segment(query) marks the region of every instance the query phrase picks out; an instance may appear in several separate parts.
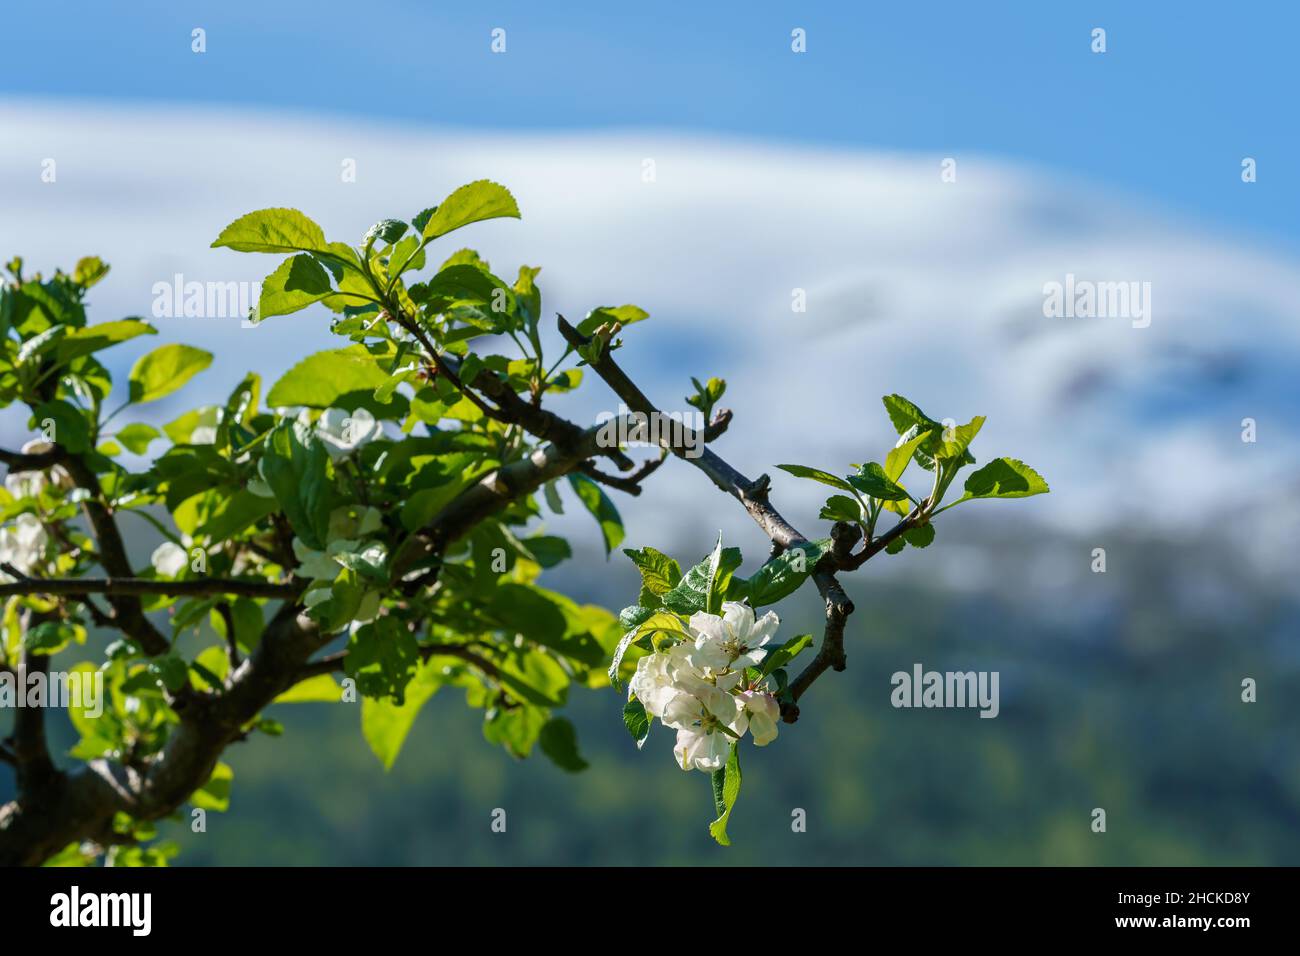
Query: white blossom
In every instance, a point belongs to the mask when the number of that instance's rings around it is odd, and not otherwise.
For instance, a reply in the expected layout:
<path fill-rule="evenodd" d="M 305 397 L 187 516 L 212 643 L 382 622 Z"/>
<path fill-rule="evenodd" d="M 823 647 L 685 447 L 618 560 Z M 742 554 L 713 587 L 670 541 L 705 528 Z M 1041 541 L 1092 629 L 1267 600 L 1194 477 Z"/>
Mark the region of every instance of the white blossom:
<path fill-rule="evenodd" d="M 184 571 L 188 565 L 188 556 L 185 550 L 173 542 L 167 541 L 158 546 L 154 551 L 151 557 L 151 562 L 157 574 L 162 577 L 174 578 Z"/>
<path fill-rule="evenodd" d="M 292 549 L 299 563 L 294 573 L 299 577 L 314 581 L 334 581 L 342 567 L 325 552 L 310 548 L 297 537 L 292 540 Z"/>
<path fill-rule="evenodd" d="M 4 481 L 5 487 L 14 498 L 36 498 L 52 482 L 61 488 L 70 488 L 73 484 L 71 476 L 61 465 L 54 465 L 48 469 L 49 477 L 42 471 L 26 471 L 7 474 Z M 26 442 L 20 450 L 23 455 L 38 455 L 51 451 L 55 446 L 50 442 L 38 439 Z"/>
<path fill-rule="evenodd" d="M 771 610 L 756 621 L 754 611 L 746 603 L 728 602 L 723 605 L 723 616 L 697 612 L 690 618 L 688 629 L 694 640 L 694 651 L 690 657 L 694 666 L 720 673 L 728 669 L 740 670 L 745 667 L 758 665 L 766 655 L 765 646 L 775 634 L 779 623 L 777 616 Z"/>
<path fill-rule="evenodd" d="M 29 513 L 22 513 L 17 516 L 11 524 L 0 527 L 0 563 L 9 564 L 24 574 L 30 574 L 43 559 L 48 541 L 48 535 L 40 519 Z M 2 575 L 6 583 L 10 580 L 9 575 Z"/>
<path fill-rule="evenodd" d="M 4 485 L 7 491 L 16 499 L 37 497 L 48 483 L 44 473 L 37 471 L 26 471 L 7 474 L 4 480 Z"/>
<path fill-rule="evenodd" d="M 650 716 L 663 720 L 666 707 L 673 697 L 680 692 L 678 684 L 679 676 L 691 670 L 687 655 L 687 646 L 679 643 L 666 651 L 650 653 L 637 662 L 637 669 L 630 683 L 631 691 Z"/>
<path fill-rule="evenodd" d="M 663 724 L 678 730 L 674 754 L 683 770 L 696 769 L 710 773 L 723 767 L 728 757 L 732 741 L 743 735 L 748 724 L 744 708 L 736 695 L 701 680 L 689 680 L 684 689 L 673 697 L 665 708 Z"/>
<path fill-rule="evenodd" d="M 780 716 L 780 707 L 774 695 L 763 691 L 747 691 L 742 694 L 743 703 L 748 719 L 748 728 L 756 746 L 764 746 L 776 738 L 778 731 L 778 724 Z"/>
<path fill-rule="evenodd" d="M 354 452 L 383 434 L 382 423 L 378 422 L 368 410 L 360 407 L 351 412 L 338 408 L 331 408 L 323 411 L 317 424 L 317 432 L 332 460 L 337 460 Z"/>

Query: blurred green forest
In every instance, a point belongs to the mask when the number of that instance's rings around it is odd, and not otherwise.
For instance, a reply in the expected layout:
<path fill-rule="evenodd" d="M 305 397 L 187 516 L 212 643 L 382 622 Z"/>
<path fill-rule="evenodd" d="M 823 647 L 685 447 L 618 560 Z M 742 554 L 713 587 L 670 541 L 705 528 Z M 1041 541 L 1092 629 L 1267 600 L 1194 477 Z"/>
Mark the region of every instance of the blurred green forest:
<path fill-rule="evenodd" d="M 743 748 L 744 787 L 729 827 L 734 846 L 720 849 L 706 833 L 713 811 L 708 778 L 675 767 L 671 733 L 657 725 L 640 753 L 621 724 L 622 696 L 609 689 L 571 693 L 569 708 L 589 770 L 567 775 L 539 753 L 519 762 L 483 739 L 479 711 L 466 708 L 459 689 L 444 688 L 425 706 L 392 771 L 385 773 L 359 733 L 359 704 L 280 705 L 269 712 L 286 726 L 281 740 L 257 737 L 226 752 L 235 775 L 229 814 L 209 813 L 207 833 L 191 834 L 186 822 L 163 822 L 161 834 L 182 846 L 175 865 L 930 864 L 1178 865 L 1300 863 L 1300 672 L 1294 595 L 1256 580 L 1244 565 L 1213 549 L 1142 539 L 1111 543 L 1108 574 L 1088 571 L 1089 546 L 1073 541 L 1044 542 L 1014 531 L 970 536 L 969 553 L 999 571 L 995 587 L 922 586 L 920 577 L 939 550 L 910 556 L 899 574 L 877 575 L 875 563 L 845 580 L 857 607 L 848 629 L 849 670 L 825 675 L 806 697 L 802 717 L 767 748 Z M 890 704 L 890 674 L 919 662 L 931 670 L 999 670 L 1002 713 L 994 720 L 968 710 L 895 710 Z M 579 598 L 618 608 L 636 593 L 636 572 L 617 553 L 609 564 L 589 554 L 547 581 Z M 810 586 L 781 606 L 783 636 L 819 628 L 819 602 Z M 1035 587 L 1029 571 L 1053 560 L 1073 568 L 1059 588 Z M 1258 681 L 1258 703 L 1241 702 L 1242 677 Z M 1107 833 L 1090 831 L 1092 808 L 1107 809 Z M 793 809 L 806 810 L 807 832 L 791 832 Z M 491 832 L 492 810 L 507 812 L 507 832 Z M 54 738 L 68 744 L 72 735 L 60 714 Z M 6 768 L 0 768 L 0 798 L 13 787 Z"/>

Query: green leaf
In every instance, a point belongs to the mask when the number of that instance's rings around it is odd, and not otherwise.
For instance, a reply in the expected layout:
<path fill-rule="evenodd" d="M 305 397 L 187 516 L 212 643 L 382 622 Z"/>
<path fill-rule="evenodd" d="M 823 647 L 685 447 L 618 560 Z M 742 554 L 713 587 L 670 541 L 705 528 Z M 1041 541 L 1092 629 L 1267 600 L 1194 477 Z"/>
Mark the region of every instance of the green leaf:
<path fill-rule="evenodd" d="M 776 603 L 795 591 L 812 572 L 817 563 L 830 547 L 830 538 L 815 542 L 807 542 L 784 551 L 761 566 L 745 583 L 743 594 L 748 598 L 752 607 L 756 608 Z"/>
<path fill-rule="evenodd" d="M 624 657 L 631 644 L 640 637 L 665 633 L 682 634 L 682 622 L 675 614 L 663 611 L 651 612 L 643 608 L 638 609 L 647 613 L 643 617 L 639 616 L 637 623 L 630 625 L 625 624 L 629 629 L 623 634 L 614 651 L 607 674 L 612 685 L 617 689 L 619 685 L 619 671 Z M 621 623 L 627 614 L 633 608 L 627 608 L 620 616 Z"/>
<path fill-rule="evenodd" d="M 86 634 L 82 626 L 63 621 L 43 621 L 33 626 L 23 634 L 21 645 L 24 650 L 31 654 L 48 655 L 56 654 L 75 640 L 79 643 L 84 643 Z"/>
<path fill-rule="evenodd" d="M 500 681 L 507 687 L 516 699 L 541 707 L 560 707 L 565 704 L 570 678 L 561 665 L 551 656 L 535 650 L 513 654 L 499 670 Z M 541 721 L 535 729 L 540 730 Z"/>
<path fill-rule="evenodd" d="M 1021 498 L 1050 492 L 1048 484 L 1036 471 L 1019 460 L 998 457 L 968 476 L 965 483 L 965 495 L 962 500 L 977 498 Z"/>
<path fill-rule="evenodd" d="M 907 466 L 918 452 L 918 448 L 924 443 L 929 441 L 934 434 L 933 430 L 923 430 L 918 427 L 912 427 L 901 436 L 893 449 L 887 454 L 884 467 L 886 475 L 891 481 L 898 483 Z M 884 501 L 884 508 L 904 516 L 910 508 L 910 499 L 906 504 L 901 501 Z"/>
<path fill-rule="evenodd" d="M 848 482 L 859 491 L 872 497 L 885 501 L 899 500 L 907 497 L 907 492 L 890 478 L 884 467 L 877 463 L 872 462 L 859 466 L 858 473 L 847 478 Z"/>
<path fill-rule="evenodd" d="M 639 700 L 634 696 L 629 698 L 623 710 L 624 725 L 635 741 L 638 749 L 642 748 L 648 736 L 651 724 L 650 718 Z"/>
<path fill-rule="evenodd" d="M 886 477 L 891 481 L 897 483 L 906 469 L 907 464 L 911 461 L 917 448 L 934 434 L 931 430 L 910 429 L 900 437 L 894 448 L 887 455 L 884 468 Z"/>
<path fill-rule="evenodd" d="M 266 398 L 266 404 L 272 407 L 299 406 L 322 409 L 334 407 L 341 397 L 354 392 L 363 392 L 373 395 L 376 389 L 390 381 L 390 374 L 381 367 L 376 357 L 363 345 L 358 344 L 341 349 L 314 353 L 289 369 L 272 387 Z"/>
<path fill-rule="evenodd" d="M 211 353 L 189 346 L 172 343 L 160 347 L 141 357 L 133 366 L 130 373 L 130 401 L 134 403 L 150 402 L 166 396 L 179 389 L 195 375 L 209 366 L 213 358 Z"/>
<path fill-rule="evenodd" d="M 387 770 L 391 769 L 419 711 L 443 684 L 442 664 L 431 659 L 420 666 L 406 688 L 404 702 L 400 704 L 384 699 L 363 698 L 361 718 L 363 735 L 371 749 Z M 339 698 L 337 684 L 332 699 L 335 703 Z"/>
<path fill-rule="evenodd" d="M 208 536 L 213 544 L 226 541 L 277 510 L 277 499 L 262 497 L 242 488 L 229 497 L 221 500 L 213 514 L 196 530 L 195 535 Z"/>
<path fill-rule="evenodd" d="M 62 399 L 42 403 L 33 410 L 33 417 L 36 427 L 52 437 L 59 444 L 75 455 L 84 452 L 89 448 L 90 427 L 85 414 L 75 406 Z M 53 431 L 49 431 L 49 423 L 53 423 Z"/>
<path fill-rule="evenodd" d="M 800 653 L 813 644 L 813 637 L 809 634 L 803 634 L 789 640 L 769 653 L 764 660 L 761 672 L 761 677 L 765 677 L 784 667 Z"/>
<path fill-rule="evenodd" d="M 634 305 L 626 304 L 618 307 L 605 306 L 594 309 L 577 325 L 577 330 L 585 336 L 589 336 L 603 324 L 613 325 L 615 323 L 625 326 L 645 320 L 649 317 L 649 313 Z"/>
<path fill-rule="evenodd" d="M 385 219 L 376 223 L 368 230 L 363 238 L 363 245 L 372 244 L 372 240 L 391 245 L 404 235 L 408 227 L 407 223 L 394 219 Z"/>
<path fill-rule="evenodd" d="M 934 541 L 936 534 L 933 524 L 927 524 L 911 528 L 904 532 L 902 536 L 906 541 L 908 545 L 919 548 L 926 548 Z"/>
<path fill-rule="evenodd" d="M 710 835 L 722 846 L 730 846 L 730 841 L 727 832 L 727 823 L 740 791 L 742 779 L 738 754 L 738 742 L 733 740 L 727 764 L 724 769 L 716 772 L 712 775 L 716 809 L 719 817 L 709 826 Z"/>
<path fill-rule="evenodd" d="M 561 717 L 552 717 L 542 727 L 538 736 L 538 743 L 544 754 L 563 770 L 570 773 L 576 773 L 586 769 L 589 765 L 580 755 L 578 747 L 576 730 L 568 719 Z"/>
<path fill-rule="evenodd" d="M 723 557 L 722 533 L 720 530 L 715 546 L 708 560 L 705 610 L 709 613 L 719 613 L 725 596 L 730 575 L 726 575 L 726 579 L 722 580 L 722 565 Z"/>
<path fill-rule="evenodd" d="M 356 681 L 357 689 L 366 697 L 387 698 L 399 706 L 404 703 L 406 690 L 414 675 L 419 657 L 419 649 L 414 635 L 397 618 L 381 617 L 372 623 L 361 626 L 352 634 L 345 659 L 345 672 Z"/>
<path fill-rule="evenodd" d="M 626 607 L 618 615 L 619 623 L 625 628 L 635 628 L 654 615 L 655 612 L 653 608 L 643 606 L 638 604 Z"/>
<path fill-rule="evenodd" d="M 288 253 L 299 251 L 329 251 L 321 227 L 298 210 L 286 208 L 272 208 L 251 212 L 236 220 L 226 227 L 212 244 L 211 248 L 226 247 L 243 252 Z"/>
<path fill-rule="evenodd" d="M 624 529 L 621 517 L 613 503 L 595 481 L 581 474 L 571 472 L 567 477 L 578 498 L 599 523 L 607 556 L 624 539 Z"/>
<path fill-rule="evenodd" d="M 68 327 L 62 324 L 54 324 L 22 343 L 17 353 L 17 364 L 23 365 L 46 354 L 56 347 L 67 335 L 69 331 Z"/>
<path fill-rule="evenodd" d="M 934 471 L 937 458 L 947 460 L 955 459 L 961 465 L 974 463 L 974 459 L 966 449 L 966 445 L 979 429 L 985 419 L 978 417 L 966 426 L 954 427 L 948 437 L 954 442 L 950 449 L 946 447 L 944 440 L 945 426 L 928 416 L 913 403 L 899 394 L 884 396 L 882 400 L 891 420 L 900 435 L 909 441 L 919 434 L 926 433 L 926 437 L 914 447 L 913 457 L 924 470 Z"/>
<path fill-rule="evenodd" d="M 813 480 L 838 489 L 853 492 L 854 488 L 845 480 L 822 470 L 806 466 L 791 464 L 780 464 L 776 467 L 797 477 Z"/>
<path fill-rule="evenodd" d="M 154 426 L 141 423 L 133 423 L 125 426 L 118 431 L 115 436 L 116 440 L 128 450 L 137 455 L 145 454 L 151 442 L 162 435 Z"/>
<path fill-rule="evenodd" d="M 522 634 L 526 639 L 549 648 L 566 657 L 588 666 L 598 666 L 604 659 L 605 651 L 588 633 L 571 629 L 566 615 L 562 596 L 533 585 L 507 581 L 495 588 L 483 614 L 488 621 L 514 634 Z"/>
<path fill-rule="evenodd" d="M 339 685 L 329 674 L 321 674 L 298 683 L 275 699 L 273 704 L 318 702 L 325 703 L 337 703 L 344 699 Z"/>
<path fill-rule="evenodd" d="M 696 390 L 695 395 L 686 398 L 687 402 L 698 409 L 706 421 L 713 419 L 713 409 L 727 389 L 725 380 L 714 377 L 709 378 L 706 383 L 702 384 L 694 376 L 691 380 Z"/>
<path fill-rule="evenodd" d="M 984 416 L 976 416 L 967 424 L 944 429 L 938 437 L 937 447 L 935 449 L 935 457 L 940 460 L 960 459 L 967 464 L 974 461 L 967 450 L 970 443 L 978 433 L 986 420 Z"/>
<path fill-rule="evenodd" d="M 679 614 L 689 615 L 707 608 L 711 590 L 729 587 L 732 576 L 743 560 L 739 548 L 723 548 L 718 557 L 717 567 L 711 570 L 712 554 L 686 572 L 679 584 L 662 596 L 662 602 L 665 607 Z"/>
<path fill-rule="evenodd" d="M 277 315 L 292 314 L 334 293 L 330 275 L 318 261 L 308 254 L 299 254 L 286 259 L 262 284 L 257 311 L 258 321 Z M 357 305 L 365 300 L 357 299 Z"/>
<path fill-rule="evenodd" d="M 898 394 L 883 396 L 882 401 L 893 425 L 901 436 L 917 425 L 927 431 L 942 430 L 941 424 L 928 416 L 909 400 Z"/>
<path fill-rule="evenodd" d="M 440 204 L 422 225 L 417 224 L 426 240 L 435 239 L 471 223 L 502 217 L 520 218 L 519 209 L 513 197 L 506 188 L 488 180 L 480 180 L 458 188 Z"/>
<path fill-rule="evenodd" d="M 115 321 L 88 326 L 70 331 L 57 343 L 56 350 L 57 361 L 61 364 L 65 364 L 79 357 L 91 354 L 142 335 L 157 334 L 157 330 L 147 323 L 138 319 L 124 319 Z"/>
<path fill-rule="evenodd" d="M 87 289 L 98 283 L 109 271 L 110 267 L 98 257 L 94 256 L 82 257 L 76 264 L 73 273 L 73 281 L 83 288 Z"/>
<path fill-rule="evenodd" d="M 309 426 L 293 421 L 285 421 L 276 427 L 267 438 L 260 471 L 296 534 L 311 548 L 322 551 L 326 544 L 330 511 L 338 504 L 338 496 L 331 484 L 327 472 L 328 453 Z"/>
<path fill-rule="evenodd" d="M 229 807 L 233 769 L 226 764 L 219 762 L 214 768 L 209 780 L 191 795 L 190 802 L 196 808 L 218 812 L 226 812 Z"/>
<path fill-rule="evenodd" d="M 860 522 L 863 518 L 862 507 L 857 499 L 840 495 L 832 495 L 827 499 L 819 513 L 819 518 L 834 521 Z"/>
<path fill-rule="evenodd" d="M 646 547 L 641 549 L 624 549 L 623 553 L 629 557 L 638 568 L 642 577 L 642 593 L 639 603 L 648 607 L 658 606 L 660 602 L 659 598 L 680 583 L 682 575 L 679 565 L 675 560 L 651 547 Z"/>
<path fill-rule="evenodd" d="M 519 544 L 529 557 L 543 568 L 551 568 L 572 557 L 572 550 L 567 540 L 561 537 L 546 535 L 537 535 L 521 540 Z"/>
<path fill-rule="evenodd" d="M 472 265 L 456 264 L 447 267 L 436 274 L 425 286 L 427 298 L 454 302 L 467 302 L 493 304 L 494 297 L 502 302 L 501 319 L 511 310 L 515 295 L 504 282 L 494 275 Z"/>

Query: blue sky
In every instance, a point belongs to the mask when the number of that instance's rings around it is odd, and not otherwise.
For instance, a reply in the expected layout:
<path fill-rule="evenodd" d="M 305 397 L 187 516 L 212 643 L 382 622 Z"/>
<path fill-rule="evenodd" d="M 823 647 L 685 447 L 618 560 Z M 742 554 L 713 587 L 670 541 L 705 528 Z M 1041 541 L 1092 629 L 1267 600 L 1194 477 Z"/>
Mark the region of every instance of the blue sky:
<path fill-rule="evenodd" d="M 1124 191 L 1214 225 L 1295 242 L 1300 236 L 1295 93 L 1300 75 L 1293 44 L 1300 17 L 1292 3 L 1238 7 L 1200 3 L 943 3 L 487 4 L 325 0 L 95 3 L 47 1 L 6 5 L 0 96 L 45 96 L 269 107 L 478 129 L 595 130 L 649 127 L 821 145 L 933 151 L 936 157 L 981 154 L 1026 161 Z M 1259 160 L 1259 183 L 1245 187 L 1238 176 L 1243 155 Z M 190 30 L 205 28 L 209 50 L 201 57 L 190 52 Z M 808 53 L 790 53 L 791 28 L 807 29 Z M 507 30 L 507 54 L 489 53 L 490 30 Z M 1106 28 L 1108 53 L 1090 52 L 1090 31 Z"/>

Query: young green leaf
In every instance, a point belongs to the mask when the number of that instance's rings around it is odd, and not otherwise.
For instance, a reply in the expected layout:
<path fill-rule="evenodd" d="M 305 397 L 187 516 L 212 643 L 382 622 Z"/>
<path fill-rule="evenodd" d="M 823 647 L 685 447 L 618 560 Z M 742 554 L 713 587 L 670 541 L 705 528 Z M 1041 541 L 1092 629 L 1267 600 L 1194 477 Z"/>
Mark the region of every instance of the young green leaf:
<path fill-rule="evenodd" d="M 333 406 L 343 396 L 355 392 L 364 392 L 372 396 L 376 389 L 390 381 L 391 376 L 380 364 L 379 360 L 363 345 L 354 345 L 345 348 L 314 353 L 289 369 L 272 387 L 266 398 L 267 404 L 272 407 L 297 406 L 325 409 Z M 395 402 L 401 396 L 390 396 Z"/>
<path fill-rule="evenodd" d="M 624 536 L 624 530 L 621 518 L 614 504 L 595 482 L 583 475 L 571 472 L 567 477 L 578 498 L 599 523 L 607 556 L 620 543 Z"/>
<path fill-rule="evenodd" d="M 89 446 L 90 426 L 85 414 L 70 402 L 61 399 L 44 402 L 33 409 L 33 420 L 37 429 L 45 430 L 52 423 L 54 440 L 73 454 L 78 454 L 87 450 Z"/>
<path fill-rule="evenodd" d="M 847 477 L 847 482 L 860 492 L 883 501 L 893 501 L 907 498 L 907 492 L 893 480 L 889 476 L 884 467 L 877 463 L 871 462 L 860 466 L 858 473 Z"/>
<path fill-rule="evenodd" d="M 671 590 L 661 596 L 664 607 L 679 614 L 688 615 L 707 609 L 710 595 L 716 588 L 728 588 L 735 570 L 743 563 L 740 549 L 730 547 L 721 549 L 716 565 L 713 565 L 713 553 L 688 570 L 679 583 Z"/>
<path fill-rule="evenodd" d="M 330 280 L 330 275 L 318 261 L 308 254 L 298 254 L 287 259 L 263 282 L 257 309 L 257 319 L 261 320 L 274 316 L 294 313 L 332 294 L 334 290 Z"/>
<path fill-rule="evenodd" d="M 623 716 L 625 727 L 636 742 L 637 748 L 641 749 L 648 737 L 651 721 L 641 702 L 634 695 L 628 699 L 623 710 Z"/>
<path fill-rule="evenodd" d="M 273 208 L 251 212 L 229 224 L 211 245 L 211 248 L 226 247 L 243 252 L 288 253 L 302 251 L 329 252 L 322 228 L 298 210 L 285 208 Z"/>
<path fill-rule="evenodd" d="M 552 717 L 541 728 L 537 740 L 542 752 L 564 771 L 574 773 L 584 770 L 590 765 L 581 757 L 578 747 L 576 730 L 568 719 L 561 717 Z"/>
<path fill-rule="evenodd" d="M 120 428 L 114 437 L 128 450 L 137 455 L 145 454 L 150 443 L 155 439 L 161 437 L 161 433 L 155 427 L 142 423 L 132 423 Z"/>
<path fill-rule="evenodd" d="M 1021 498 L 1050 492 L 1048 484 L 1036 471 L 1019 460 L 1007 458 L 997 458 L 969 475 L 965 483 L 965 496 L 962 500 L 974 498 Z"/>
<path fill-rule="evenodd" d="M 426 240 L 432 240 L 471 223 L 502 217 L 521 218 L 516 201 L 505 187 L 487 180 L 480 180 L 458 188 L 439 205 L 423 223 L 415 222 Z"/>
<path fill-rule="evenodd" d="M 813 644 L 813 637 L 809 634 L 803 634 L 789 640 L 782 645 L 772 650 L 763 661 L 760 679 L 769 675 L 775 671 L 784 667 L 800 653 Z"/>
<path fill-rule="evenodd" d="M 612 325 L 616 323 L 625 326 L 639 322 L 648 318 L 650 314 L 634 305 L 626 304 L 618 307 L 607 306 L 599 307 L 590 311 L 586 317 L 578 323 L 577 329 L 582 335 L 590 336 L 598 328 L 604 324 Z"/>
<path fill-rule="evenodd" d="M 147 323 L 138 319 L 126 319 L 96 324 L 69 331 L 56 345 L 55 352 L 59 364 L 66 364 L 79 357 L 91 354 L 141 335 L 157 334 L 157 330 Z"/>
<path fill-rule="evenodd" d="M 861 522 L 864 518 L 861 505 L 857 499 L 840 495 L 832 495 L 827 499 L 819 513 L 819 518 L 834 521 Z"/>
<path fill-rule="evenodd" d="M 728 760 L 723 770 L 715 771 L 712 777 L 715 805 L 719 817 L 709 826 L 709 831 L 717 843 L 723 846 L 729 846 L 730 842 L 727 832 L 729 817 L 738 797 L 741 787 L 742 778 L 739 761 L 737 741 L 733 741 Z"/>
<path fill-rule="evenodd" d="M 442 665 L 431 660 L 421 665 L 406 686 L 404 701 L 399 704 L 385 698 L 363 697 L 361 711 L 362 733 L 368 745 L 387 770 L 391 769 L 412 726 L 422 707 L 442 686 Z M 322 685 L 320 693 L 333 695 L 327 698 L 331 702 L 338 702 L 341 697 L 339 688 L 328 675 L 323 675 L 332 687 L 332 691 Z M 282 703 L 292 690 L 277 701 Z"/>
<path fill-rule="evenodd" d="M 748 598 L 751 606 L 755 608 L 776 603 L 795 591 L 813 571 L 817 563 L 830 547 L 830 539 L 814 542 L 807 542 L 786 550 L 761 566 L 746 582 L 741 593 Z"/>
<path fill-rule="evenodd" d="M 797 477 L 813 480 L 838 489 L 853 492 L 854 488 L 845 480 L 822 470 L 806 466 L 791 464 L 780 464 L 776 467 Z"/>
<path fill-rule="evenodd" d="M 161 346 L 141 357 L 132 367 L 129 377 L 129 395 L 132 403 L 142 403 L 151 402 L 170 394 L 183 386 L 195 375 L 209 366 L 213 359 L 212 354 L 194 347 L 173 343 Z"/>
<path fill-rule="evenodd" d="M 628 556 L 639 569 L 642 577 L 642 593 L 638 603 L 648 607 L 655 607 L 661 603 L 660 597 L 679 584 L 683 575 L 676 560 L 650 547 L 640 549 L 624 549 L 624 554 Z"/>
<path fill-rule="evenodd" d="M 940 433 L 934 455 L 938 460 L 962 460 L 966 464 L 973 463 L 973 457 L 969 456 L 968 447 L 986 420 L 984 416 L 976 416 L 968 424 L 946 428 Z"/>

